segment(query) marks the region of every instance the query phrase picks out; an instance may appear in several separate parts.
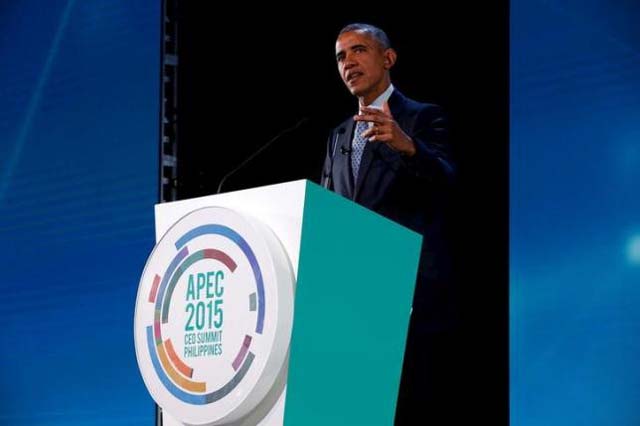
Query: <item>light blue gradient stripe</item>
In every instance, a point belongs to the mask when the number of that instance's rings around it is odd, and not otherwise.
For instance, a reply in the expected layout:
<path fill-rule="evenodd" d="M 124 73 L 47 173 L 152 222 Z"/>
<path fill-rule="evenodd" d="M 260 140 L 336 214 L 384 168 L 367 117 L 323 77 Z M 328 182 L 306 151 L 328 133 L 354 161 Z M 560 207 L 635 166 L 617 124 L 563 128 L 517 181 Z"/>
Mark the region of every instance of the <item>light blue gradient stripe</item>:
<path fill-rule="evenodd" d="M 75 3 L 75 0 L 69 0 L 64 8 L 60 22 L 53 38 L 53 41 L 42 70 L 33 93 L 29 101 L 24 119 L 21 125 L 13 150 L 9 156 L 0 178 L 0 204 L 3 200 L 15 168 L 19 160 L 27 137 L 30 132 L 35 114 L 40 102 L 45 85 L 49 78 L 54 60 L 57 57 L 61 41 L 69 20 L 70 13 Z"/>
<path fill-rule="evenodd" d="M 230 228 L 222 225 L 212 224 L 208 224 L 197 227 L 188 232 L 176 241 L 175 245 L 178 250 L 191 240 L 199 236 L 210 234 L 220 235 L 230 239 L 238 245 L 247 258 L 252 268 L 256 280 L 258 297 L 258 309 L 256 333 L 262 334 L 264 325 L 265 307 L 265 299 L 263 279 L 256 257 L 249 245 L 239 234 Z"/>

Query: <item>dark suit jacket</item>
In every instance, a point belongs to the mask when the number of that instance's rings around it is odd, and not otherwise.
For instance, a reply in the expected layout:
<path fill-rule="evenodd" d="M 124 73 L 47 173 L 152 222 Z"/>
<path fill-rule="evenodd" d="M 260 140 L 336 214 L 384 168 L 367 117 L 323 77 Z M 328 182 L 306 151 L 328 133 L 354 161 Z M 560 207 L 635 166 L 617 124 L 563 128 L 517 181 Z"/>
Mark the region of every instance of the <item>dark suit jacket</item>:
<path fill-rule="evenodd" d="M 446 122 L 441 108 L 437 105 L 420 103 L 407 98 L 395 89 L 389 100 L 389 108 L 395 120 L 416 145 L 417 153 L 411 157 L 403 155 L 382 143 L 375 142 L 367 143 L 362 158 L 357 182 L 353 181 L 351 168 L 350 153 L 355 125 L 351 117 L 332 131 L 327 144 L 327 155 L 324 163 L 322 185 L 356 202 L 423 235 L 423 244 L 413 306 L 412 324 L 425 331 L 434 331 L 449 327 L 453 321 L 454 303 L 451 285 L 451 262 L 450 239 L 447 232 L 448 200 L 454 173 L 447 137 Z"/>

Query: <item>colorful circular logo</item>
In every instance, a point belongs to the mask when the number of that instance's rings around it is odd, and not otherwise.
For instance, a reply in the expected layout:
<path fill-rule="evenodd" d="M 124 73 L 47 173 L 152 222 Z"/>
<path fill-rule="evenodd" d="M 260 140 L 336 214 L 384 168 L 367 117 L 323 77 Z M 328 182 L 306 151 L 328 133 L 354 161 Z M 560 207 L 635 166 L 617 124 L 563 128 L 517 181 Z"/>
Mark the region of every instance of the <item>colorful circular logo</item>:
<path fill-rule="evenodd" d="M 285 374 L 292 322 L 294 281 L 292 269 L 285 251 L 275 235 L 263 224 L 226 208 L 208 207 L 190 213 L 175 223 L 162 238 L 149 257 L 140 281 L 135 311 L 134 332 L 137 359 L 145 384 L 156 403 L 177 420 L 192 425 L 219 424 L 238 420 L 249 414 L 271 390 L 279 376 Z"/>

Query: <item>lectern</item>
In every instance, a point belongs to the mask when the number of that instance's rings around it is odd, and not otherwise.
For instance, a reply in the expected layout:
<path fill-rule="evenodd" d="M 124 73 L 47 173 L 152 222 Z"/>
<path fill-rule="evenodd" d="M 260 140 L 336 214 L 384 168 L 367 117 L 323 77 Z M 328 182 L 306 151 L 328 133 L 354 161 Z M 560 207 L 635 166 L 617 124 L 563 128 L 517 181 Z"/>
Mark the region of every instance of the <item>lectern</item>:
<path fill-rule="evenodd" d="M 134 324 L 136 354 L 143 379 L 153 399 L 163 408 L 163 425 L 275 425 L 316 426 L 392 425 L 394 416 L 421 243 L 421 236 L 307 180 L 292 182 L 155 205 L 156 245 L 146 264 L 139 286 Z"/>

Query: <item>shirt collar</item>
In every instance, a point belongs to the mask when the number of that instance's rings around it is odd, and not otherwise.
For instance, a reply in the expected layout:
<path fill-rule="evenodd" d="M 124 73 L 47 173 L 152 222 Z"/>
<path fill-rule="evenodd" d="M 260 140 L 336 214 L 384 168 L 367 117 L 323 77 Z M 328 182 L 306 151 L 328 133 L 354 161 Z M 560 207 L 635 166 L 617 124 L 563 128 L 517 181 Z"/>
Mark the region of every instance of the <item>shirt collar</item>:
<path fill-rule="evenodd" d="M 394 90 L 394 88 L 393 84 L 390 84 L 386 90 L 372 102 L 369 106 L 375 108 L 382 109 L 384 103 L 387 102 Z"/>

